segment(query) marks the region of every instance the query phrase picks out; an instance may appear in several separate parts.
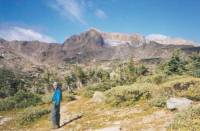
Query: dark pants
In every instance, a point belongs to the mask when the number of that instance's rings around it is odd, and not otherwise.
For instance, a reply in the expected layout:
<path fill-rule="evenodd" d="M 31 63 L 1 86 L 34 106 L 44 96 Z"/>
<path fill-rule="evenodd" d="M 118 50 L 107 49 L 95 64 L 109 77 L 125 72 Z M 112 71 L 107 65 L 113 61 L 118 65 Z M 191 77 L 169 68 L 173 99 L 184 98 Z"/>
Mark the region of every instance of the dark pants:
<path fill-rule="evenodd" d="M 51 115 L 52 123 L 53 127 L 59 127 L 60 125 L 60 105 L 55 105 L 55 104 L 54 102 L 52 106 Z"/>

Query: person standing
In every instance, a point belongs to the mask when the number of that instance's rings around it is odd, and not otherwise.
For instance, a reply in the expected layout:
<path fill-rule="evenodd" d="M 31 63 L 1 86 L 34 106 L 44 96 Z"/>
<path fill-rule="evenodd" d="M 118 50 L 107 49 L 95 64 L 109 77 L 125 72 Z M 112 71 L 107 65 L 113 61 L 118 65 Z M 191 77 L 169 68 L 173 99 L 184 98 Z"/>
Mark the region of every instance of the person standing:
<path fill-rule="evenodd" d="M 51 128 L 56 129 L 60 127 L 60 105 L 62 98 L 62 94 L 61 87 L 57 85 L 59 84 L 56 82 L 53 83 L 54 93 L 52 99 L 52 108 L 51 113 L 52 123 L 53 127 Z"/>

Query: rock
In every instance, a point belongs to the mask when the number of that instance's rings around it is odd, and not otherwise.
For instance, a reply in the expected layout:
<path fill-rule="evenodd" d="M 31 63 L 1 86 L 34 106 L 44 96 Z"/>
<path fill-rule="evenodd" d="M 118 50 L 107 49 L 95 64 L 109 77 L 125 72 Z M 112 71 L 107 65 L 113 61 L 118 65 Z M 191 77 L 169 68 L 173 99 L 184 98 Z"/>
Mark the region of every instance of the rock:
<path fill-rule="evenodd" d="M 0 116 L 0 125 L 2 125 L 6 123 L 6 122 L 11 120 L 11 118 L 10 117 L 6 117 Z"/>
<path fill-rule="evenodd" d="M 92 101 L 96 103 L 104 103 L 106 99 L 105 94 L 104 96 L 103 92 L 96 91 L 93 96 Z"/>
<path fill-rule="evenodd" d="M 184 110 L 188 108 L 192 103 L 193 101 L 186 98 L 171 98 L 167 100 L 167 108 L 171 110 L 178 109 L 180 112 L 180 110 Z"/>
<path fill-rule="evenodd" d="M 119 126 L 110 126 L 112 127 L 108 127 L 95 130 L 96 131 L 121 131 L 121 127 Z"/>

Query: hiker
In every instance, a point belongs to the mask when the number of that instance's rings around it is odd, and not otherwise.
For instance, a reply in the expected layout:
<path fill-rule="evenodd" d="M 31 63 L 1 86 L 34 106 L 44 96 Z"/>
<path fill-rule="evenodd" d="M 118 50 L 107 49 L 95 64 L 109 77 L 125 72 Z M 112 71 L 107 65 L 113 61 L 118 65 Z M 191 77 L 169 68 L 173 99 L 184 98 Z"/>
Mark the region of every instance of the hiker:
<path fill-rule="evenodd" d="M 62 94 L 61 87 L 57 85 L 59 84 L 56 82 L 54 82 L 53 85 L 54 90 L 54 94 L 52 98 L 52 106 L 51 115 L 53 127 L 53 129 L 56 129 L 60 127 L 60 105 L 62 98 Z"/>

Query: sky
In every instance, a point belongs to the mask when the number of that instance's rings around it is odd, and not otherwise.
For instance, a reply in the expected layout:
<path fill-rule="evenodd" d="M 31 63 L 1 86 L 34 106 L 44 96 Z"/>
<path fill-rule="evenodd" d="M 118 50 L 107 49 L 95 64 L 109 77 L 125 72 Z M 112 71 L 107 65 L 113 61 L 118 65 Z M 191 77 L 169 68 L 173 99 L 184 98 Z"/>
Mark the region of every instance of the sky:
<path fill-rule="evenodd" d="M 188 39 L 200 43 L 200 0 L 0 0 L 0 37 L 7 40 L 38 40 L 46 42 L 54 42 L 63 43 L 70 35 L 78 34 L 89 29 L 90 27 L 96 28 L 105 32 L 117 32 L 129 34 L 138 33 L 146 36 L 150 35 L 159 36 L 167 36 Z"/>

